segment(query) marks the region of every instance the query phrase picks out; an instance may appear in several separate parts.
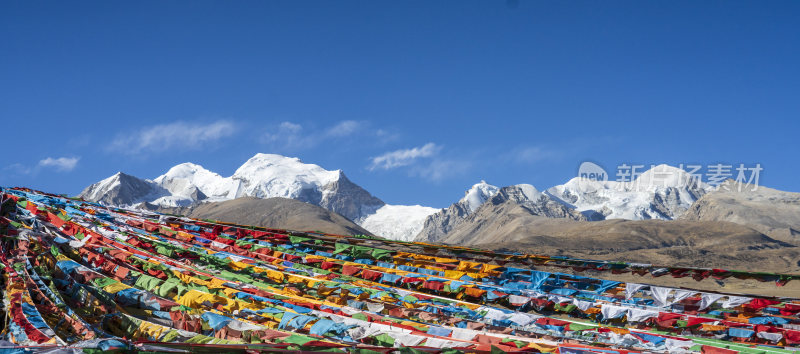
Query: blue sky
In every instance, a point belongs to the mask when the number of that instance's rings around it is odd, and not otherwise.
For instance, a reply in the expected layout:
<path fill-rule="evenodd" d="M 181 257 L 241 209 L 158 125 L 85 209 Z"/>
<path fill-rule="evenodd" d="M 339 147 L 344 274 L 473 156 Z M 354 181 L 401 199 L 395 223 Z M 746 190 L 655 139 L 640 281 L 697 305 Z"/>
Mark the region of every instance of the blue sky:
<path fill-rule="evenodd" d="M 296 156 L 329 169 L 343 169 L 350 179 L 390 203 L 444 207 L 462 196 L 464 190 L 482 179 L 499 186 L 526 182 L 543 189 L 575 177 L 579 163 L 589 159 L 612 171 L 620 164 L 761 164 L 760 184 L 800 192 L 799 129 L 800 98 L 800 2 L 784 1 L 357 1 L 136 1 L 99 1 L 65 2 L 16 1 L 0 3 L 0 113 L 5 151 L 0 156 L 0 186 L 30 186 L 50 192 L 76 194 L 86 186 L 119 171 L 152 179 L 179 162 L 193 161 L 226 177 L 256 152 L 265 152 Z"/>

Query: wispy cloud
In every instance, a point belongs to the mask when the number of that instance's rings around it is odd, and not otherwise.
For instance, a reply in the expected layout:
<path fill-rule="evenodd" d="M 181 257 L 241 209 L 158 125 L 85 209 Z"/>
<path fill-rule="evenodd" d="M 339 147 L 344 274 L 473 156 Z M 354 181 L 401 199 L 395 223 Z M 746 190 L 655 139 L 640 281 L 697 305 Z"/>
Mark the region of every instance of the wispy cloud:
<path fill-rule="evenodd" d="M 283 122 L 279 125 L 279 129 L 283 132 L 287 132 L 291 134 L 297 134 L 301 132 L 302 131 L 302 127 L 301 125 L 290 122 Z"/>
<path fill-rule="evenodd" d="M 427 143 L 425 145 L 408 149 L 402 149 L 384 153 L 384 154 L 371 158 L 371 163 L 368 167 L 369 170 L 382 169 L 386 170 L 410 165 L 418 159 L 431 157 L 438 153 L 442 148 L 433 143 Z"/>
<path fill-rule="evenodd" d="M 286 147 L 293 148 L 307 146 L 315 143 L 313 138 L 307 134 L 305 134 L 303 127 L 299 124 L 285 121 L 270 129 L 267 133 L 262 136 L 262 142 L 269 144 L 278 145 L 282 147 Z"/>
<path fill-rule="evenodd" d="M 73 170 L 77 165 L 80 159 L 79 157 L 61 157 L 55 158 L 51 157 L 47 157 L 47 158 L 40 160 L 38 164 L 39 167 L 50 167 L 54 168 L 58 171 L 67 172 Z"/>
<path fill-rule="evenodd" d="M 347 143 L 347 139 L 357 138 L 361 141 L 385 139 L 388 133 L 381 129 L 373 129 L 368 122 L 351 120 L 345 120 L 326 127 L 322 127 L 311 125 L 304 125 L 299 123 L 287 121 L 282 122 L 270 127 L 268 131 L 261 136 L 261 142 L 270 145 L 272 149 L 281 150 L 304 150 L 313 148 L 326 143 L 335 142 L 339 144 Z"/>
<path fill-rule="evenodd" d="M 427 163 L 416 166 L 409 171 L 412 176 L 418 176 L 433 181 L 439 181 L 449 177 L 456 176 L 465 173 L 472 165 L 470 162 L 462 160 L 448 159 L 435 159 Z"/>
<path fill-rule="evenodd" d="M 509 154 L 511 159 L 520 163 L 532 163 L 544 160 L 556 158 L 560 156 L 560 152 L 537 146 L 528 146 L 526 147 L 522 147 L 512 150 Z"/>
<path fill-rule="evenodd" d="M 325 134 L 332 137 L 344 137 L 352 134 L 362 128 L 363 124 L 359 122 L 351 120 L 347 120 L 338 123 L 327 130 Z"/>
<path fill-rule="evenodd" d="M 371 158 L 370 163 L 367 167 L 369 171 L 400 169 L 406 171 L 409 176 L 418 177 L 436 182 L 466 172 L 472 165 L 470 161 L 460 158 L 450 158 L 441 154 L 443 147 L 434 143 L 428 143 L 421 146 L 410 148 L 391 151 L 385 153 Z"/>
<path fill-rule="evenodd" d="M 236 132 L 237 128 L 233 122 L 225 120 L 221 120 L 210 123 L 203 123 L 179 121 L 167 124 L 160 124 L 145 128 L 131 134 L 119 134 L 109 147 L 111 150 L 134 154 L 149 152 L 159 152 L 177 149 L 196 149 L 232 135 Z"/>
<path fill-rule="evenodd" d="M 4 169 L 3 170 L 10 174 L 21 175 L 25 175 L 32 174 L 35 170 L 27 166 L 20 163 L 15 163 L 4 167 Z"/>
<path fill-rule="evenodd" d="M 40 160 L 34 165 L 19 163 L 14 163 L 3 168 L 4 173 L 15 175 L 36 176 L 42 169 L 53 169 L 58 172 L 68 172 L 73 170 L 77 167 L 80 157 L 47 157 Z"/>

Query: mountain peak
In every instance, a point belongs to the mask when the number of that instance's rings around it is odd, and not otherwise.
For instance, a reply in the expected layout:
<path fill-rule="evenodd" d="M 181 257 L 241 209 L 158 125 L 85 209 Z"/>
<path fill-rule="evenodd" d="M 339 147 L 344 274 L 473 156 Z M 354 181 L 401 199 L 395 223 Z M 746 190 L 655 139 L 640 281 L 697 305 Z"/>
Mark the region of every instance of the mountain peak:
<path fill-rule="evenodd" d="M 236 171 L 232 177 L 237 178 L 264 180 L 281 180 L 290 177 L 295 177 L 303 184 L 325 185 L 338 179 L 340 175 L 340 170 L 329 171 L 315 164 L 310 164 L 304 163 L 298 158 L 274 154 L 258 153 L 248 160 L 240 167 Z"/>
<path fill-rule="evenodd" d="M 473 185 L 470 189 L 465 192 L 465 195 L 459 202 L 466 204 L 469 213 L 473 212 L 487 200 L 493 196 L 498 192 L 499 188 L 489 184 L 482 180 L 478 183 Z"/>
<path fill-rule="evenodd" d="M 167 178 L 188 178 L 199 173 L 216 174 L 204 168 L 203 166 L 189 162 L 185 162 L 174 166 L 168 170 L 165 174 L 156 178 L 156 182 L 160 179 Z"/>
<path fill-rule="evenodd" d="M 138 178 L 120 171 L 111 176 L 89 186 L 82 191 L 78 196 L 87 200 L 102 203 L 108 205 L 130 205 L 163 196 L 166 192 L 152 181 Z"/>
<path fill-rule="evenodd" d="M 324 170 L 323 168 L 315 164 L 305 163 L 298 157 L 291 157 L 277 154 L 261 153 L 257 153 L 243 164 L 242 167 L 247 166 L 272 166 L 276 165 L 281 166 L 306 166 L 307 168 Z M 339 170 L 335 170 L 330 172 L 341 171 Z"/>
<path fill-rule="evenodd" d="M 108 186 L 115 184 L 124 183 L 130 181 L 146 181 L 135 176 L 119 171 L 113 175 L 106 178 L 96 183 L 97 185 L 101 185 Z"/>
<path fill-rule="evenodd" d="M 342 170 L 327 170 L 317 165 L 304 163 L 299 158 L 282 156 L 277 154 L 257 153 L 237 169 L 233 175 L 225 177 L 206 169 L 198 164 L 187 162 L 173 166 L 167 172 L 151 181 L 127 175 L 121 172 L 94 184 L 81 193 L 87 200 L 98 201 L 115 205 L 130 205 L 144 201 L 161 206 L 170 207 L 191 205 L 201 201 L 224 201 L 246 196 L 261 198 L 281 197 L 294 199 L 324 207 L 352 219 L 364 218 L 386 204 L 346 178 Z"/>
<path fill-rule="evenodd" d="M 236 193 L 231 193 L 233 188 L 231 181 L 197 164 L 186 162 L 172 167 L 164 174 L 154 179 L 154 182 L 169 191 L 171 197 L 155 201 L 151 201 L 157 204 L 166 206 L 187 205 L 192 203 L 209 197 L 213 200 L 221 200 L 228 199 Z"/>
<path fill-rule="evenodd" d="M 257 153 L 246 162 L 245 163 L 258 161 L 261 162 L 265 162 L 277 164 L 290 162 L 301 163 L 303 162 L 297 157 L 290 157 L 282 155 L 277 154 L 261 153 Z"/>
<path fill-rule="evenodd" d="M 116 178 L 135 177 L 129 174 L 125 173 L 121 171 L 118 171 L 118 172 L 111 176 L 107 178 L 106 179 L 106 180 Z"/>

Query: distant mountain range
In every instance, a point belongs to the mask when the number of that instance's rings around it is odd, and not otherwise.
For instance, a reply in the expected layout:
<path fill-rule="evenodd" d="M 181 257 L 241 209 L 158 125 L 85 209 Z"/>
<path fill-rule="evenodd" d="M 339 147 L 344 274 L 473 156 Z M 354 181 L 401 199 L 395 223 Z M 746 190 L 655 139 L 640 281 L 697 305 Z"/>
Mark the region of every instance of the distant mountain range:
<path fill-rule="evenodd" d="M 152 180 L 135 177 L 121 172 L 89 186 L 78 195 L 84 199 L 114 206 L 130 207 L 145 203 L 158 207 L 188 207 L 204 203 L 222 202 L 243 197 L 266 198 L 288 198 L 316 205 L 342 215 L 376 234 L 395 239 L 410 239 L 418 233 L 426 217 L 439 209 L 421 206 L 388 205 L 348 179 L 341 170 L 328 171 L 317 165 L 303 163 L 299 159 L 272 154 L 257 154 L 240 166 L 231 177 L 223 177 L 194 163 L 182 163 L 171 168 L 164 174 Z"/>
<path fill-rule="evenodd" d="M 760 187 L 762 194 L 727 194 L 691 177 L 683 170 L 666 165 L 655 166 L 630 183 L 599 181 L 576 177 L 563 184 L 540 191 L 528 184 L 497 187 L 482 181 L 466 191 L 464 197 L 444 209 L 421 206 L 389 205 L 349 180 L 341 170 L 328 171 L 317 165 L 304 163 L 300 159 L 271 154 L 257 154 L 238 168 L 232 176 L 225 178 L 194 163 L 179 164 L 152 180 L 138 178 L 121 172 L 88 187 L 78 196 L 88 200 L 116 206 L 144 206 L 187 210 L 211 203 L 218 203 L 245 197 L 260 198 L 287 198 L 315 205 L 339 214 L 372 233 L 390 239 L 458 243 L 483 243 L 472 239 L 476 233 L 495 233 L 508 226 L 496 223 L 511 214 L 578 222 L 600 221 L 612 219 L 635 220 L 659 219 L 663 220 L 724 221 L 743 224 L 765 234 L 789 241 L 800 238 L 800 194 L 777 191 Z M 768 218 L 777 212 L 769 208 L 784 210 L 780 222 Z M 764 211 L 756 217 L 753 210 L 764 204 Z M 342 225 L 347 230 L 358 230 L 351 225 Z M 777 199 L 783 203 L 778 206 L 773 201 Z"/>

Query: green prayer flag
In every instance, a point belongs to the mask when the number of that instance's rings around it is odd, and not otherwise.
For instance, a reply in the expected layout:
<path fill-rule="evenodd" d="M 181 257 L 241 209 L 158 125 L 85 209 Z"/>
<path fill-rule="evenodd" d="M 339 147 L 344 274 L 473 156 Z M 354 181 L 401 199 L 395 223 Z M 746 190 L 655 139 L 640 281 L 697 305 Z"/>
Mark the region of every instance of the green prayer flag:
<path fill-rule="evenodd" d="M 338 254 L 343 252 L 349 249 L 354 246 L 348 244 L 336 243 L 334 244 L 335 248 L 333 254 Z"/>
<path fill-rule="evenodd" d="M 298 236 L 289 236 L 289 239 L 291 243 L 299 243 L 311 240 L 311 238 L 304 237 Z"/>
<path fill-rule="evenodd" d="M 283 343 L 287 343 L 296 344 L 301 346 L 306 344 L 307 343 L 315 340 L 315 339 L 304 335 L 294 334 L 293 334 L 288 337 L 281 339 L 275 340 Z"/>

